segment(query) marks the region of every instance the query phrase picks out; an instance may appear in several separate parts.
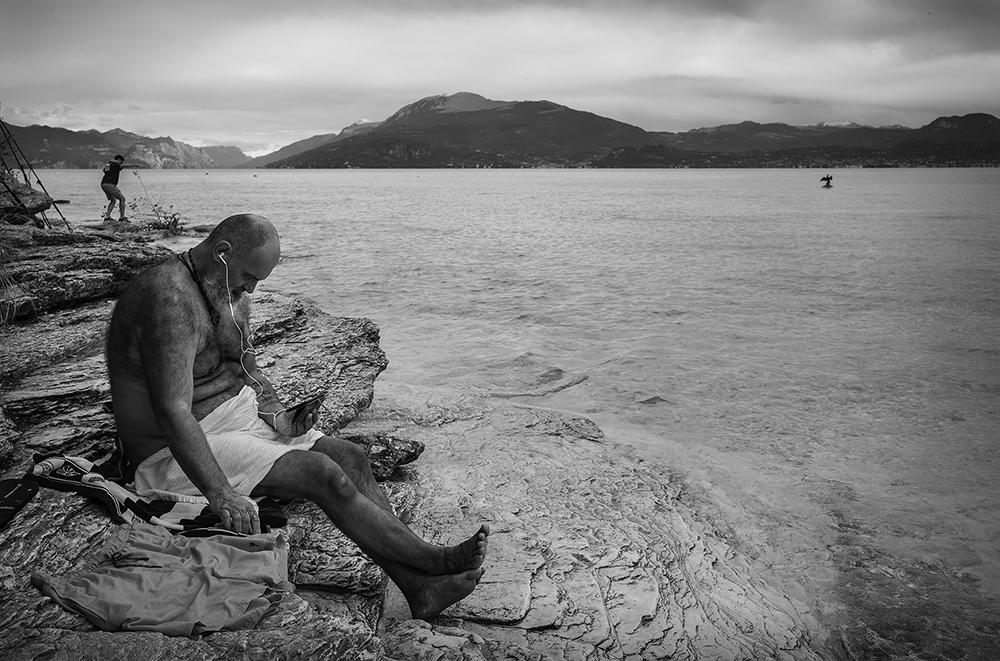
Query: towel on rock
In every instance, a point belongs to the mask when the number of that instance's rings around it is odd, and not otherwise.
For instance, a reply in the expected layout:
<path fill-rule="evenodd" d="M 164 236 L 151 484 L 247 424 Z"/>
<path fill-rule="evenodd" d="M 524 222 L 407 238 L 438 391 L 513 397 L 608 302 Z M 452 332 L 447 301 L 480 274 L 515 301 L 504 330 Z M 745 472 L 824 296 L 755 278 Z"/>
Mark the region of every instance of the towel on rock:
<path fill-rule="evenodd" d="M 247 496 L 266 475 L 277 459 L 289 452 L 310 449 L 323 434 L 314 428 L 301 437 L 289 438 L 280 434 L 258 417 L 255 405 L 255 392 L 246 385 L 237 396 L 223 403 L 202 420 L 200 424 L 205 433 L 212 451 L 224 473 L 237 493 Z M 164 448 L 145 459 L 135 470 L 135 488 L 138 495 L 182 502 L 204 503 L 208 502 L 190 481 L 170 452 L 169 448 Z"/>
<path fill-rule="evenodd" d="M 72 491 L 100 500 L 106 504 L 113 519 L 119 523 L 149 522 L 175 531 L 199 531 L 203 534 L 225 533 L 219 517 L 207 507 L 207 500 L 200 495 L 166 449 L 154 454 L 141 464 L 141 480 L 137 468 L 129 465 L 120 442 L 117 438 L 114 451 L 96 463 L 83 457 L 35 454 L 35 464 L 30 477 L 43 486 L 62 491 Z M 266 474 L 276 459 L 291 451 L 309 449 L 323 434 L 313 429 L 302 437 L 291 439 L 282 436 L 256 416 L 254 391 L 247 387 L 234 398 L 225 402 L 202 421 L 201 425 L 224 471 L 239 481 L 238 491 L 246 496 Z M 263 527 L 282 527 L 288 521 L 279 504 L 271 498 L 256 498 Z"/>
<path fill-rule="evenodd" d="M 161 526 L 175 532 L 207 534 L 236 534 L 221 528 L 221 518 L 204 503 L 183 502 L 139 496 L 132 489 L 117 482 L 118 468 L 114 465 L 117 452 L 98 465 L 84 457 L 51 455 L 35 455 L 35 465 L 29 477 L 42 486 L 65 492 L 70 491 L 99 500 L 106 505 L 113 520 L 120 524 L 145 522 Z M 285 526 L 288 521 L 279 503 L 272 498 L 256 498 L 262 529 Z"/>

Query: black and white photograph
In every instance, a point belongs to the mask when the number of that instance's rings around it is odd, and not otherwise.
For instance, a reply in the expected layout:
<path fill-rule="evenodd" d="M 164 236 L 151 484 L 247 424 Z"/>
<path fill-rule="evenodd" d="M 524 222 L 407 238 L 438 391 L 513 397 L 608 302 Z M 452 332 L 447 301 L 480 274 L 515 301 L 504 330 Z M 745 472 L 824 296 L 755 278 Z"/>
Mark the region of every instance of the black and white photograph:
<path fill-rule="evenodd" d="M 1000 4 L 992 0 L 260 0 L 0 0 L 0 661 L 96 660 L 611 661 L 997 661 L 1000 651 Z"/>

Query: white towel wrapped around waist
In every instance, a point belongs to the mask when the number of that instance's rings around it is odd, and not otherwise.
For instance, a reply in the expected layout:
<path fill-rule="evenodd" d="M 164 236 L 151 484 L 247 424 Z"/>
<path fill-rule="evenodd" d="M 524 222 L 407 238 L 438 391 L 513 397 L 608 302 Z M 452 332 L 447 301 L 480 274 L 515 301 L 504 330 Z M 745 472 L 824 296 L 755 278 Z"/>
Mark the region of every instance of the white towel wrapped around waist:
<path fill-rule="evenodd" d="M 200 422 L 214 456 L 236 492 L 248 496 L 267 474 L 277 459 L 289 452 L 310 449 L 323 434 L 314 429 L 299 437 L 290 439 L 280 434 L 258 417 L 255 405 L 255 391 L 246 385 L 237 396 L 223 403 Z M 168 448 L 163 448 L 143 461 L 136 469 L 135 488 L 139 495 L 183 502 L 208 503 L 176 462 Z"/>

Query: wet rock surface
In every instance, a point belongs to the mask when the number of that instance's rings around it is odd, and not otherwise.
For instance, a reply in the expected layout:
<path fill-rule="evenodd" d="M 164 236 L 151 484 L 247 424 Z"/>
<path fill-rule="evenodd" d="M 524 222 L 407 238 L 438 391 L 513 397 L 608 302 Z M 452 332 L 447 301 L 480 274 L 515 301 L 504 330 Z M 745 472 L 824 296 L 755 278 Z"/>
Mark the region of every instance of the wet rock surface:
<path fill-rule="evenodd" d="M 0 222 L 0 246 L 3 250 L 0 260 L 3 276 L 0 286 L 0 303 L 4 320 L 21 320 L 32 321 L 45 312 L 117 295 L 139 272 L 172 254 L 168 249 L 149 242 L 98 231 L 49 231 L 30 226 L 14 226 Z"/>
<path fill-rule="evenodd" d="M 0 168 L 0 216 L 5 216 L 10 223 L 22 224 L 28 221 L 28 217 L 20 214 L 35 214 L 46 210 L 51 207 L 53 200 L 48 194 L 41 190 L 37 190 L 11 175 L 5 168 Z M 8 212 L 15 212 L 8 217 Z"/>
<path fill-rule="evenodd" d="M 492 526 L 487 572 L 477 590 L 430 625 L 410 620 L 400 596 L 390 585 L 383 634 L 388 658 L 490 659 L 494 658 L 619 659 L 824 659 L 809 632 L 813 623 L 803 607 L 768 584 L 714 529 L 685 504 L 684 484 L 673 475 L 603 444 L 585 419 L 534 408 L 493 404 L 485 400 L 456 410 L 460 417 L 445 426 L 404 426 L 405 436 L 424 442 L 433 460 L 415 464 L 421 496 L 413 525 L 423 537 L 442 543 L 468 535 L 483 520 Z M 448 651 L 438 658 L 430 655 L 432 649 Z"/>
<path fill-rule="evenodd" d="M 291 543 L 289 574 L 300 588 L 287 596 L 253 631 L 212 635 L 198 641 L 170 638 L 154 633 L 106 633 L 51 602 L 28 582 L 32 571 L 58 576 L 80 569 L 106 541 L 115 525 L 103 504 L 78 495 L 44 488 L 0 534 L 0 645 L 4 659 L 68 658 L 165 659 L 253 658 L 371 658 L 377 645 L 384 575 L 310 503 L 291 503 L 286 509 L 290 523 L 284 530 Z M 112 448 L 114 428 L 100 342 L 112 305 L 105 300 L 52 314 L 41 320 L 52 341 L 58 342 L 60 327 L 73 328 L 72 336 L 61 338 L 75 347 L 59 360 L 29 350 L 39 329 L 25 327 L 0 349 L 0 362 L 25 361 L 20 369 L 9 370 L 0 399 L 2 410 L 3 479 L 20 477 L 32 468 L 34 453 L 78 455 L 97 460 Z M 325 383 L 331 393 L 321 412 L 321 426 L 332 432 L 354 418 L 371 403 L 375 378 L 387 365 L 375 325 L 370 320 L 333 318 L 320 312 L 305 302 L 274 295 L 258 297 L 255 318 L 261 358 L 279 389 L 289 398 Z M 351 438 L 372 449 L 383 476 L 390 477 L 397 465 L 415 461 L 423 446 L 394 435 L 354 433 Z M 386 485 L 392 503 L 404 519 L 414 507 L 413 486 L 403 481 Z"/>
<path fill-rule="evenodd" d="M 75 494 L 44 489 L 0 536 L 1 600 L 8 605 L 0 622 L 0 643 L 12 659 L 73 658 L 163 659 L 282 658 L 344 659 L 641 658 L 715 659 L 744 658 L 814 659 L 808 619 L 803 608 L 772 588 L 684 505 L 681 481 L 603 445 L 599 428 L 584 419 L 480 397 L 458 402 L 384 402 L 370 408 L 375 377 L 386 366 L 372 322 L 330 318 L 302 302 L 274 296 L 259 299 L 255 319 L 262 362 L 282 392 L 305 391 L 322 382 L 334 386 L 320 423 L 330 429 L 352 422 L 345 435 L 370 448 L 371 456 L 396 455 L 394 477 L 383 483 L 398 514 L 428 541 L 451 544 L 466 538 L 484 521 L 493 526 L 486 575 L 475 592 L 430 624 L 411 619 L 404 600 L 382 573 L 310 503 L 288 505 L 289 577 L 297 586 L 254 631 L 214 634 L 195 641 L 147 633 L 105 633 L 46 599 L 27 580 L 33 570 L 58 576 L 80 568 L 107 538 L 113 525 L 102 505 Z M 19 475 L 29 468 L 34 451 L 97 456 L 107 449 L 113 432 L 100 353 L 73 357 L 25 376 L 3 394 L 4 405 L 20 432 L 4 478 Z M 87 306 L 79 312 L 87 319 L 99 312 Z M 426 447 L 422 460 L 410 463 Z"/>
<path fill-rule="evenodd" d="M 768 583 L 709 520 L 699 517 L 677 475 L 603 442 L 602 430 L 586 418 L 510 403 L 511 396 L 574 386 L 582 377 L 558 373 L 538 384 L 511 384 L 511 392 L 440 397 L 391 389 L 373 401 L 375 379 L 387 364 L 372 321 L 331 317 L 304 301 L 265 294 L 255 299 L 253 340 L 260 364 L 289 403 L 320 385 L 329 389 L 319 426 L 365 446 L 398 515 L 428 541 L 450 545 L 467 538 L 484 522 L 492 526 L 485 576 L 475 592 L 431 623 L 413 620 L 401 595 L 382 573 L 309 502 L 288 504 L 289 577 L 296 585 L 255 629 L 189 640 L 148 633 L 107 633 L 53 603 L 28 582 L 32 571 L 58 576 L 81 568 L 115 527 L 102 504 L 77 495 L 44 488 L 0 536 L 0 659 L 390 659 L 831 659 L 806 608 Z M 33 453 L 78 454 L 95 460 L 110 449 L 113 427 L 100 342 L 113 304 L 99 300 L 65 310 L 57 306 L 30 323 L 7 325 L 0 353 L 0 478 L 19 477 L 31 467 Z"/>

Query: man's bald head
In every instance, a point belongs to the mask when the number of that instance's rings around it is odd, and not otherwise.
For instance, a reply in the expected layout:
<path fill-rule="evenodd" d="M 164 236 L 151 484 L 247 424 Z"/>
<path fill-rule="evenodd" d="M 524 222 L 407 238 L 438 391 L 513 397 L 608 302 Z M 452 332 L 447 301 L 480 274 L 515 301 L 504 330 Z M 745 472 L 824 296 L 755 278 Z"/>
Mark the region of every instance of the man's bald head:
<path fill-rule="evenodd" d="M 228 242 L 234 249 L 242 254 L 248 254 L 272 241 L 278 242 L 277 231 L 269 220 L 261 216 L 250 214 L 237 214 L 224 219 L 214 228 L 205 241 L 206 244 L 213 246 L 222 241 Z"/>
<path fill-rule="evenodd" d="M 238 300 L 243 292 L 252 293 L 259 282 L 267 278 L 280 260 L 280 246 L 278 234 L 273 225 L 265 217 L 249 214 L 239 214 L 227 218 L 218 224 L 201 244 L 193 249 L 195 267 L 207 283 L 229 293 L 233 301 Z"/>

